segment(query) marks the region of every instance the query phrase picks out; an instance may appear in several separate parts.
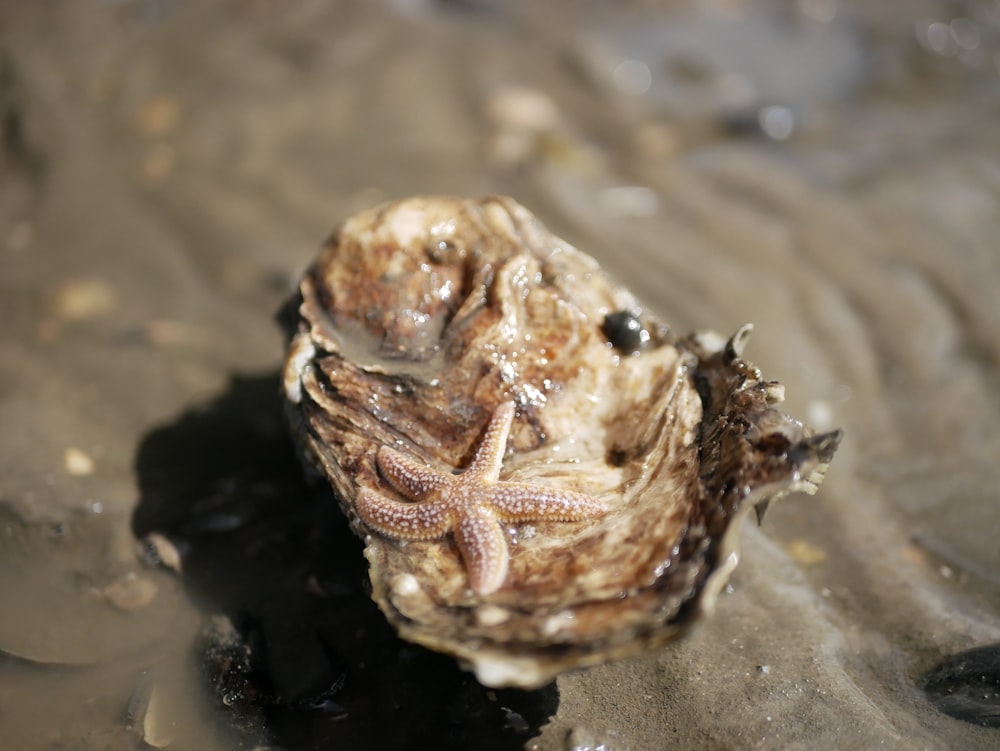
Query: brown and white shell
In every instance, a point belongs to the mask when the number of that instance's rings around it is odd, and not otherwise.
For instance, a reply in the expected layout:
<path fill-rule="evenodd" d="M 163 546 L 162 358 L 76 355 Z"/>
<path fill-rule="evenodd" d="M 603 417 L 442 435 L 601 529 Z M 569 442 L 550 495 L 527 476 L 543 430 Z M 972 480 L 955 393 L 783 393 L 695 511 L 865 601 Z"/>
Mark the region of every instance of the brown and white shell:
<path fill-rule="evenodd" d="M 402 637 L 457 657 L 486 685 L 541 686 L 563 670 L 618 658 L 671 640 L 712 605 L 735 565 L 738 526 L 746 512 L 790 491 L 814 492 L 840 440 L 840 432 L 816 435 L 775 409 L 784 389 L 740 357 L 751 327 L 743 327 L 728 341 L 708 332 L 677 338 L 622 287 L 612 284 L 595 261 L 552 234 L 527 210 L 507 196 L 470 200 L 426 195 L 392 203 L 353 216 L 336 230 L 302 280 L 288 320 L 290 342 L 282 379 L 292 428 L 307 459 L 329 479 L 354 530 L 365 539 L 374 599 Z M 542 520 L 501 526 L 510 557 L 501 585 L 489 594 L 473 590 L 454 534 L 409 541 L 368 524 L 356 503 L 362 490 L 407 503 L 379 460 L 381 446 L 443 473 L 460 472 L 474 457 L 493 412 L 512 401 L 517 407 L 499 479 L 588 495 L 607 509 L 600 516 L 579 521 Z"/>

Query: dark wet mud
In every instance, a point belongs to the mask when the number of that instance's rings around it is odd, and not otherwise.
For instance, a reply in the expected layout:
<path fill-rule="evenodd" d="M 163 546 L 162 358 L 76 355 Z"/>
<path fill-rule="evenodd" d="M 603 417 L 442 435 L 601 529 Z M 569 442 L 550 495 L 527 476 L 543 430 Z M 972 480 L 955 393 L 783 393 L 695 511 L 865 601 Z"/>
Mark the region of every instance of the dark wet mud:
<path fill-rule="evenodd" d="M 132 0 L 24 3 L 0 2 L 0 747 L 5 749 L 130 748 L 527 748 L 996 748 L 999 743 L 996 645 L 1000 642 L 1000 404 L 1000 305 L 1000 128 L 1000 13 L 993 3 L 807 1 L 613 4 L 396 1 L 376 3 Z M 744 534 L 741 564 L 715 615 L 684 641 L 646 656 L 563 676 L 539 692 L 487 691 L 447 659 L 396 640 L 367 596 L 360 544 L 343 526 L 328 491 L 305 478 L 281 419 L 276 377 L 283 344 L 273 317 L 322 240 L 343 217 L 385 199 L 426 192 L 512 195 L 632 289 L 677 331 L 756 324 L 746 355 L 787 388 L 787 412 L 847 436 L 818 496 L 787 498 Z"/>

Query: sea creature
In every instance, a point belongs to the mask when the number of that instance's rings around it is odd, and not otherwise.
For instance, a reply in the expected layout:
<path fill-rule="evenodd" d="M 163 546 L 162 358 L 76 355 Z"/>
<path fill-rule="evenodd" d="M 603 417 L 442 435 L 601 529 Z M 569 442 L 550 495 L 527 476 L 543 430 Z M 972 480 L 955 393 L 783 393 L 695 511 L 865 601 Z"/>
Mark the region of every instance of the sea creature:
<path fill-rule="evenodd" d="M 304 275 L 284 318 L 289 341 L 283 376 L 288 418 L 306 461 L 330 481 L 351 526 L 365 540 L 374 600 L 403 637 L 458 657 L 485 685 L 539 686 L 565 670 L 627 655 L 672 640 L 712 606 L 735 565 L 738 530 L 743 516 L 791 490 L 815 491 L 840 441 L 840 431 L 817 435 L 776 409 L 784 390 L 741 357 L 752 328 L 746 325 L 728 340 L 708 331 L 678 337 L 625 289 L 611 282 L 594 260 L 546 230 L 532 214 L 509 197 L 465 199 L 422 195 L 362 212 L 342 224 Z"/>
<path fill-rule="evenodd" d="M 356 502 L 357 512 L 366 525 L 392 538 L 403 540 L 434 540 L 451 531 L 468 571 L 471 588 L 480 596 L 492 594 L 504 583 L 509 562 L 508 541 L 499 522 L 574 521 L 601 516 L 606 509 L 602 504 L 585 494 L 534 483 L 520 483 L 498 480 L 516 406 L 513 402 L 503 402 L 495 411 L 486 429 L 483 440 L 468 468 L 456 476 L 415 462 L 404 454 L 387 447 L 380 448 L 377 461 L 382 474 L 399 493 L 421 503 L 409 504 L 384 498 L 381 494 L 365 488 L 359 490 Z"/>

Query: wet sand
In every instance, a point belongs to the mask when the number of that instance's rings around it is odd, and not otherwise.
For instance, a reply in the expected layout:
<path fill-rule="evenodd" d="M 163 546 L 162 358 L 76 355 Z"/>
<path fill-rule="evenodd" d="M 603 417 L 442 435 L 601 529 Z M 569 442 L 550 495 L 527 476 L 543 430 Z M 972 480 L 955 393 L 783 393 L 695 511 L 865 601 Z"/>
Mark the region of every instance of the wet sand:
<path fill-rule="evenodd" d="M 995 748 L 1000 742 L 1000 549 L 998 392 L 1000 249 L 1000 17 L 994 8 L 936 3 L 668 3 L 609 8 L 491 2 L 299 3 L 142 1 L 34 3 L 0 2 L 0 603 L 0 745 L 4 748 L 135 748 L 139 738 L 172 748 L 527 748 Z M 358 209 L 414 193 L 494 194 L 510 193 L 629 286 L 677 330 L 757 328 L 746 355 L 788 389 L 787 411 L 821 429 L 843 427 L 847 436 L 817 497 L 789 497 L 743 533 L 742 561 L 715 615 L 684 641 L 642 657 L 568 675 L 540 692 L 487 692 L 447 659 L 397 641 L 364 593 L 364 559 L 326 491 L 306 484 L 281 420 L 276 377 L 283 343 L 272 317 L 333 225 Z M 247 639 L 268 685 L 254 709 L 251 680 L 214 691 L 199 632 L 208 614 L 225 614 Z M 135 540 L 154 530 L 174 541 L 184 572 L 144 564 Z M 937 668 L 952 655 L 981 646 L 960 667 Z"/>

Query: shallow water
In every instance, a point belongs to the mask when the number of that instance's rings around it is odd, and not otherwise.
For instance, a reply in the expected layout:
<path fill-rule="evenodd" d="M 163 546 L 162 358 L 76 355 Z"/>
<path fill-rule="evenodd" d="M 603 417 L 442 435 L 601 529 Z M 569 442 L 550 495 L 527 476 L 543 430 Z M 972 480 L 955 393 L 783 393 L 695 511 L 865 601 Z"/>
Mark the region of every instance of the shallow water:
<path fill-rule="evenodd" d="M 160 698 L 154 713 L 171 748 L 249 747 L 268 738 L 281 747 L 406 747 L 422 740 L 444 748 L 633 749 L 681 747 L 995 748 L 1000 742 L 996 649 L 971 652 L 960 670 L 950 655 L 1000 643 L 999 432 L 1000 284 L 1000 9 L 989 3 L 664 3 L 622 8 L 490 2 L 299 3 L 280 14 L 264 2 L 82 1 L 41 10 L 30 3 L 0 5 L 0 307 L 0 601 L 0 745 L 6 748 L 134 748 L 139 730 L 126 728 L 128 703 L 152 680 Z M 423 192 L 510 193 L 630 287 L 678 331 L 756 324 L 747 356 L 787 386 L 788 411 L 820 428 L 843 427 L 847 436 L 817 497 L 784 500 L 744 534 L 743 560 L 714 617 L 683 642 L 638 659 L 568 675 L 538 693 L 485 692 L 446 659 L 396 642 L 365 597 L 359 546 L 339 525 L 328 496 L 305 485 L 280 420 L 275 377 L 282 345 L 271 316 L 334 223 L 385 198 Z M 210 690 L 194 646 L 204 613 L 225 613 L 268 648 L 266 664 L 276 696 L 263 712 L 226 708 Z M 155 528 L 169 534 L 183 553 L 184 576 L 140 564 L 134 539 Z"/>

